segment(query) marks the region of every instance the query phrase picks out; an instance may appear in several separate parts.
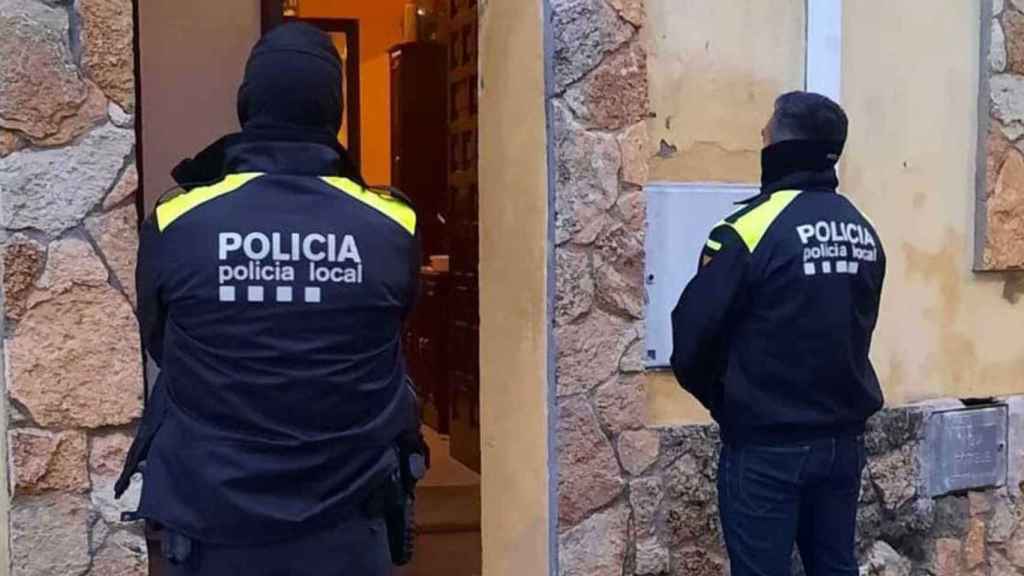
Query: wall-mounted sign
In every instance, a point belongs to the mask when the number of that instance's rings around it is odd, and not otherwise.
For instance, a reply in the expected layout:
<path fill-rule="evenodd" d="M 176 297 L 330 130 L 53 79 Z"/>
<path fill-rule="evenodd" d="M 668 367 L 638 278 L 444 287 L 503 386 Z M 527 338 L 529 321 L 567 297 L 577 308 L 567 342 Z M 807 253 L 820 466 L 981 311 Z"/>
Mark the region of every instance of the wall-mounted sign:
<path fill-rule="evenodd" d="M 927 425 L 924 454 L 928 495 L 932 497 L 963 490 L 1004 486 L 1007 478 L 1008 410 L 1004 404 L 985 407 L 932 413 Z"/>

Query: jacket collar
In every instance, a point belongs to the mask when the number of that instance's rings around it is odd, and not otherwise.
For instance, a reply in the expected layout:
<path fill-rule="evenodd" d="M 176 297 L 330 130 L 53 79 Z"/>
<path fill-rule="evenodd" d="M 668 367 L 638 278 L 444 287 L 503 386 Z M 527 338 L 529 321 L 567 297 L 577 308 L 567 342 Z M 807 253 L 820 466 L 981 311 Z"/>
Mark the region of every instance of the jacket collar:
<path fill-rule="evenodd" d="M 339 176 L 351 179 L 362 186 L 367 187 L 357 167 L 353 164 L 346 151 L 333 135 L 288 128 L 248 128 L 244 131 L 222 137 L 192 158 L 185 159 L 172 170 L 172 176 L 178 185 L 186 190 L 220 181 L 228 174 L 239 172 L 262 172 L 270 174 L 321 176 Z"/>
<path fill-rule="evenodd" d="M 751 204 L 777 192 L 785 190 L 799 190 L 805 192 L 836 193 L 839 183 L 834 168 L 830 170 L 798 172 L 788 175 L 762 187 L 759 194 L 736 203 L 740 205 Z"/>

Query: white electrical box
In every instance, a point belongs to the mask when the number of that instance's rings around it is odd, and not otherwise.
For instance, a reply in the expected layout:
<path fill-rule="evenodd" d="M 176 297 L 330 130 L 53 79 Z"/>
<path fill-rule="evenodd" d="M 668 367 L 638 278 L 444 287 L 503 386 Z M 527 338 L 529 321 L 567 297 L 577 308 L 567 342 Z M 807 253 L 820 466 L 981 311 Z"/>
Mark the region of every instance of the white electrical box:
<path fill-rule="evenodd" d="M 700 255 L 710 232 L 723 219 L 741 208 L 738 203 L 759 194 L 759 187 L 755 185 L 684 183 L 652 183 L 645 187 L 647 199 L 646 269 L 645 280 L 647 295 L 646 326 L 646 365 L 653 369 L 669 367 L 672 350 L 671 314 L 684 288 L 697 272 Z"/>

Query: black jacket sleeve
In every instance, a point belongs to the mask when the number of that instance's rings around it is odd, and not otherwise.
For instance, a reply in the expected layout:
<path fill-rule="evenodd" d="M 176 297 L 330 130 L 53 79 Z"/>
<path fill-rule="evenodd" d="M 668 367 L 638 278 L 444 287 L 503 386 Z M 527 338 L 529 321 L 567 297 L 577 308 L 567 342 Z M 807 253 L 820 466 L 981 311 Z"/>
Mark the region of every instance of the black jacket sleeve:
<path fill-rule="evenodd" d="M 709 241 L 702 253 L 698 272 L 686 288 L 672 314 L 673 340 L 672 368 L 679 383 L 713 413 L 719 391 L 717 387 L 725 366 L 731 324 L 743 295 L 750 262 L 750 252 L 738 234 L 729 225 L 722 225 L 712 231 Z"/>
<path fill-rule="evenodd" d="M 137 304 L 143 347 L 155 361 L 158 366 L 162 365 L 163 346 L 166 317 L 166 308 L 162 298 L 160 273 L 161 265 L 160 245 L 161 239 L 154 216 L 150 216 L 144 223 L 141 231 L 136 270 Z"/>

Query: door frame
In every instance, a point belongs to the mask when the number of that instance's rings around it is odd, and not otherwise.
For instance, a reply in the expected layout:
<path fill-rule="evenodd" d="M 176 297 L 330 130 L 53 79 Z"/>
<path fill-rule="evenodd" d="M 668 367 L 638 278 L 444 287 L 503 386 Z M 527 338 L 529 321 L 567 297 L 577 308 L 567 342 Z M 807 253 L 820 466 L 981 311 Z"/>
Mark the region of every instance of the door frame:
<path fill-rule="evenodd" d="M 283 22 L 296 21 L 308 23 L 326 32 L 344 33 L 346 37 L 347 53 L 344 73 L 346 77 L 345 111 L 348 129 L 348 153 L 353 163 L 361 169 L 361 136 L 360 31 L 358 19 L 285 17 L 281 0 L 261 0 L 261 27 L 264 34 Z"/>

